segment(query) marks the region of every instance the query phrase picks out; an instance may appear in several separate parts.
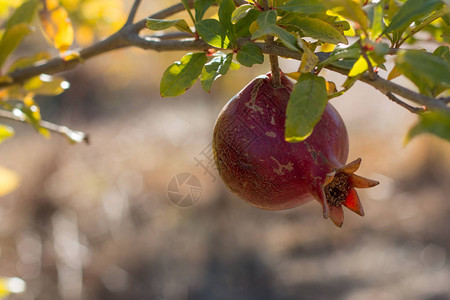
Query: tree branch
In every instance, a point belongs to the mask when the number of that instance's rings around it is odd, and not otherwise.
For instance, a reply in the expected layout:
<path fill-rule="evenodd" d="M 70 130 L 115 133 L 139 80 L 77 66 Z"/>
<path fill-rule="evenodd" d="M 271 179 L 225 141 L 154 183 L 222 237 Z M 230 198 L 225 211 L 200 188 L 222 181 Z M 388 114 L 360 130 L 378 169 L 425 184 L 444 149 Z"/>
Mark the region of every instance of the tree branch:
<path fill-rule="evenodd" d="M 404 102 L 399 99 L 394 95 L 390 92 L 386 93 L 386 95 L 389 99 L 401 106 L 413 113 L 419 113 L 424 111 L 424 108 L 414 107 Z"/>
<path fill-rule="evenodd" d="M 143 19 L 136 23 L 125 25 L 122 29 L 105 39 L 89 47 L 83 49 L 79 51 L 79 58 L 67 61 L 60 57 L 54 58 L 44 63 L 26 68 L 16 70 L 6 75 L 12 80 L 0 82 L 0 88 L 22 83 L 26 80 L 39 75 L 43 73 L 48 74 L 53 74 L 63 72 L 71 69 L 80 63 L 92 57 L 114 50 L 130 46 L 131 45 L 128 40 L 129 38 L 138 34 L 145 27 L 146 19 Z M 151 18 L 158 19 L 162 19 L 170 16 L 184 10 L 184 6 L 180 3 L 169 7 L 149 16 Z M 188 2 L 192 5 L 192 0 Z"/>
<path fill-rule="evenodd" d="M 44 128 L 52 132 L 62 135 L 67 138 L 68 138 L 72 141 L 78 140 L 76 141 L 80 142 L 82 141 L 89 145 L 89 136 L 83 132 L 77 131 L 72 130 L 65 126 L 59 125 L 47 121 L 41 120 L 39 122 L 40 127 Z M 26 123 L 26 121 L 23 117 L 17 116 L 11 112 L 6 110 L 0 109 L 0 118 L 11 120 L 19 122 Z M 76 135 L 76 137 L 73 136 Z"/>
<path fill-rule="evenodd" d="M 42 73 L 49 74 L 53 74 L 63 72 L 71 69 L 88 59 L 107 52 L 118 49 L 133 46 L 145 49 L 159 51 L 204 51 L 214 48 L 201 40 L 189 39 L 182 39 L 172 40 L 164 36 L 142 37 L 137 34 L 145 27 L 146 18 L 133 24 L 127 24 L 120 30 L 106 39 L 79 51 L 79 58 L 66 61 L 62 58 L 58 57 L 41 64 L 16 70 L 6 75 L 12 80 L 0 82 L 0 88 L 22 83 L 27 80 Z M 378 76 L 373 81 L 370 74 L 365 74 L 361 75 L 360 80 L 370 85 L 379 90 L 384 94 L 391 93 L 412 101 L 429 109 L 441 109 L 450 111 L 446 104 L 449 102 L 446 99 L 442 100 L 436 99 L 423 95 L 401 86 L 391 81 L 386 80 Z M 266 43 L 252 43 L 257 46 L 266 54 L 301 60 L 302 54 L 300 51 L 294 51 L 275 43 L 268 47 Z M 160 19 L 168 17 L 185 9 L 183 5 L 179 3 L 149 16 L 151 18 Z M 326 68 L 344 75 L 348 75 L 348 70 L 330 65 L 325 67 Z M 247 39 L 239 39 L 238 42 L 239 47 L 251 42 Z M 327 56 L 322 53 L 316 53 L 322 62 Z M 130 14 L 132 16 L 140 1 L 136 1 Z M 188 2 L 191 8 L 194 5 L 192 0 Z"/>
<path fill-rule="evenodd" d="M 438 98 L 438 100 L 446 104 L 450 103 L 450 97 L 445 97 L 441 98 Z"/>
<path fill-rule="evenodd" d="M 125 24 L 125 26 L 129 24 L 132 24 L 136 15 L 137 11 L 138 8 L 141 2 L 141 0 L 135 0 L 132 7 L 127 20 Z"/>

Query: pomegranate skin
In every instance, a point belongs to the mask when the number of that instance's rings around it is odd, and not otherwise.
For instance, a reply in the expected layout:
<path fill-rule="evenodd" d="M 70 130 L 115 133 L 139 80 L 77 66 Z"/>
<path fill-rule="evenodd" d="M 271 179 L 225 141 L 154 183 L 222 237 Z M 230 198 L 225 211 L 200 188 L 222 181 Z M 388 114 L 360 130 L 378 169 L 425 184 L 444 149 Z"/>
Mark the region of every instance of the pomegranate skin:
<path fill-rule="evenodd" d="M 328 174 L 344 166 L 348 156 L 349 142 L 344 122 L 332 105 L 328 104 L 320 120 L 309 137 L 301 143 L 287 143 L 284 137 L 286 109 L 293 84 L 285 75 L 281 77 L 282 87 L 274 88 L 271 83 L 271 76 L 268 74 L 257 77 L 227 103 L 218 116 L 213 135 L 213 148 L 215 161 L 220 175 L 230 190 L 246 201 L 261 209 L 274 210 L 286 209 L 301 205 L 316 198 L 324 207 L 324 216 L 328 218 L 328 206 L 324 197 L 323 189 Z"/>

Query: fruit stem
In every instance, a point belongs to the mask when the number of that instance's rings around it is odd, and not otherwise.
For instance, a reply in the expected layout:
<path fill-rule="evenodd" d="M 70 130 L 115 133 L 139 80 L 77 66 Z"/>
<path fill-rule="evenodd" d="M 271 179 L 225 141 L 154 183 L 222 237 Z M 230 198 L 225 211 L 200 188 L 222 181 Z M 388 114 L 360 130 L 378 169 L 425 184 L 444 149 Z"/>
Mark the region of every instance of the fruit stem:
<path fill-rule="evenodd" d="M 272 86 L 276 88 L 281 86 L 281 72 L 278 61 L 278 56 L 276 55 L 269 55 L 272 77 Z M 268 35 L 266 39 L 266 48 L 270 49 L 274 44 L 274 38 L 272 35 Z M 271 8 L 269 8 L 268 0 L 263 0 L 262 2 L 264 10 L 267 11 Z"/>

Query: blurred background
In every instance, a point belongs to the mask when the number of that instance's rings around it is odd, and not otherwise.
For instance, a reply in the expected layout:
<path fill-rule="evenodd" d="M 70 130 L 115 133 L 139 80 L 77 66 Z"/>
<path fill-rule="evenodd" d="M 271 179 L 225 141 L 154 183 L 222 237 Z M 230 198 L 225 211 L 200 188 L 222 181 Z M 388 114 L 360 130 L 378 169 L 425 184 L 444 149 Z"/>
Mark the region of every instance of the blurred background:
<path fill-rule="evenodd" d="M 69 145 L 65 139 L 54 134 L 48 141 L 25 124 L 7 123 L 16 129 L 16 136 L 0 145 L 0 166 L 14 172 L 19 183 L 16 190 L 0 198 L 0 276 L 21 278 L 27 283 L 24 293 L 9 295 L 8 299 L 227 299 L 420 299 L 433 300 L 450 299 L 450 143 L 423 134 L 403 147 L 403 138 L 417 117 L 392 102 L 370 86 L 358 83 L 344 96 L 331 100 L 346 122 L 350 138 L 349 161 L 362 156 L 363 162 L 359 174 L 382 182 L 376 188 L 359 191 L 366 213 L 363 218 L 346 210 L 344 227 L 340 229 L 322 217 L 321 206 L 314 201 L 297 208 L 276 212 L 259 210 L 240 200 L 226 189 L 212 165 L 208 155 L 214 122 L 223 105 L 255 77 L 268 71 L 268 64 L 251 68 L 242 67 L 215 81 L 211 94 L 204 93 L 198 82 L 184 96 L 162 99 L 159 94 L 159 81 L 166 67 L 183 56 L 182 52 L 159 53 L 137 49 L 124 49 L 93 58 L 63 75 L 72 86 L 58 97 L 38 97 L 43 119 L 89 133 L 91 145 Z M 73 19 L 76 35 L 76 46 L 86 46 L 117 30 L 126 17 L 131 1 L 109 1 L 62 1 Z M 195 175 L 197 191 L 190 206 L 173 204 L 174 194 L 187 195 L 189 191 L 185 184 L 177 191 L 171 180 L 181 173 Z M 37 32 L 25 40 L 19 54 L 27 54 L 51 48 Z M 137 16 L 139 20 L 177 1 L 144 1 Z M 298 61 L 281 60 L 282 71 L 295 71 L 299 65 Z M 339 86 L 346 78 L 328 71 L 321 74 Z M 398 82 L 414 88 L 409 81 L 399 78 Z"/>

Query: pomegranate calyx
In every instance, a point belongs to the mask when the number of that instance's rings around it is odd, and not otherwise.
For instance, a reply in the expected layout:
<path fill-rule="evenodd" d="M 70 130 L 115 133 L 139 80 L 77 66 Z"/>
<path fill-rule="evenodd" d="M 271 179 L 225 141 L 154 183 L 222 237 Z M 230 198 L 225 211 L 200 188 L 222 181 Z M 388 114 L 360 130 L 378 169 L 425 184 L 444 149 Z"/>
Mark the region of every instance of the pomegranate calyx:
<path fill-rule="evenodd" d="M 359 168 L 362 160 L 363 159 L 359 158 L 355 160 L 338 169 L 339 172 L 343 172 L 348 174 L 352 174 L 356 172 Z"/>
<path fill-rule="evenodd" d="M 336 226 L 341 227 L 344 219 L 342 205 L 361 216 L 364 216 L 364 211 L 358 195 L 355 188 L 369 188 L 378 185 L 380 182 L 359 176 L 353 173 L 358 170 L 362 160 L 359 158 L 342 167 L 337 169 L 332 172 L 327 174 L 323 186 L 324 197 L 321 201 L 324 207 L 324 217 L 326 218 L 330 217 L 333 222 Z"/>

